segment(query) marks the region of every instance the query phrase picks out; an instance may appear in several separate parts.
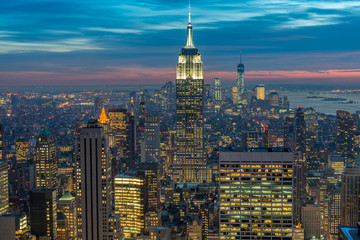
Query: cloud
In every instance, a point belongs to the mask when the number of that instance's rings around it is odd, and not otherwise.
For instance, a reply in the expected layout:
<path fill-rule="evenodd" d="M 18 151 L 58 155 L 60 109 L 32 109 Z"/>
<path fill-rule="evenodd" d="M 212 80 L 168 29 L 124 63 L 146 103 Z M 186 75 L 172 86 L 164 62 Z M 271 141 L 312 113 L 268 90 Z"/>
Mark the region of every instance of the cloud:
<path fill-rule="evenodd" d="M 10 41 L 0 40 L 0 53 L 21 53 L 33 51 L 60 52 L 82 51 L 85 50 L 101 50 L 101 48 L 92 44 L 91 40 L 83 38 L 69 38 L 71 39 L 66 39 L 58 41 L 50 42 L 26 42 Z"/>
<path fill-rule="evenodd" d="M 86 28 L 82 28 L 89 31 L 110 32 L 110 33 L 123 34 L 129 34 L 127 33 L 134 34 L 138 34 L 142 32 L 141 30 L 133 29 L 110 28 L 96 27 L 90 27 Z"/>

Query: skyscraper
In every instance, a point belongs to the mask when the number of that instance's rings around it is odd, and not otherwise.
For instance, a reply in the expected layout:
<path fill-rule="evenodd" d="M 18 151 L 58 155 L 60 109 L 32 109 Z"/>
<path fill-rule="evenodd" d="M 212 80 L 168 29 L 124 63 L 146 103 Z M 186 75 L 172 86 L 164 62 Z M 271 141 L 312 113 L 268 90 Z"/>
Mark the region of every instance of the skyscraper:
<path fill-rule="evenodd" d="M 160 181 L 159 168 L 159 164 L 155 162 L 145 162 L 147 163 L 142 163 L 138 165 L 138 177 L 140 177 L 144 180 L 143 184 L 144 212 L 145 213 L 144 218 L 144 222 L 145 232 L 149 233 L 149 228 L 152 226 L 160 226 L 161 218 L 159 213 L 160 195 Z"/>
<path fill-rule="evenodd" d="M 174 182 L 187 182 L 202 183 L 206 178 L 206 163 L 204 151 L 204 141 L 203 136 L 204 118 L 203 114 L 204 110 L 204 95 L 203 90 L 204 86 L 203 71 L 203 66 L 200 53 L 194 44 L 190 10 L 189 12 L 189 23 L 187 27 L 187 40 L 179 55 L 177 67 L 176 82 L 176 94 L 177 100 L 176 113 L 177 131 L 176 129 L 177 141 L 177 146 L 172 175 Z"/>
<path fill-rule="evenodd" d="M 3 125 L 0 124 L 0 161 L 4 161 L 5 159 L 5 138 L 4 129 Z"/>
<path fill-rule="evenodd" d="M 109 156 L 109 151 L 108 142 L 105 137 L 104 130 L 98 124 L 96 120 L 90 120 L 86 127 L 82 128 L 80 132 L 80 139 L 77 144 L 77 193 L 78 215 L 78 235 L 79 239 L 96 240 L 108 239 L 108 228 L 111 203 L 110 198 L 110 184 L 111 166 Z"/>
<path fill-rule="evenodd" d="M 9 195 L 8 186 L 9 188 L 8 179 L 8 163 L 5 161 L 0 161 L 0 215 L 8 214 L 9 208 Z"/>
<path fill-rule="evenodd" d="M 306 176 L 307 172 L 307 168 L 305 159 L 301 157 L 300 153 L 295 153 L 294 156 L 294 168 L 293 172 L 294 180 L 293 194 L 294 194 L 293 202 L 294 206 L 293 205 L 294 220 L 297 225 L 300 222 L 301 218 L 301 203 L 305 203 L 307 195 L 306 194 L 306 188 L 303 186 L 306 186 L 307 182 Z"/>
<path fill-rule="evenodd" d="M 265 86 L 262 84 L 258 85 L 257 85 L 254 90 L 254 94 L 257 100 L 265 100 Z"/>
<path fill-rule="evenodd" d="M 337 109 L 336 122 L 336 131 L 337 129 L 336 138 L 336 144 L 337 152 L 342 155 L 345 159 L 345 166 L 350 166 L 354 164 L 354 133 L 356 128 L 354 116 L 349 112 L 338 110 Z"/>
<path fill-rule="evenodd" d="M 215 86 L 215 100 L 218 101 L 222 101 L 222 91 L 221 78 L 215 78 L 214 80 L 215 84 L 214 82 Z"/>
<path fill-rule="evenodd" d="M 293 120 L 294 119 L 290 117 L 286 117 L 284 121 L 284 129 L 283 127 L 284 135 L 284 147 L 286 148 L 290 148 L 293 150 L 295 150 L 294 146 L 295 146 L 294 126 Z"/>
<path fill-rule="evenodd" d="M 237 67 L 237 80 L 236 85 L 238 88 L 238 98 L 240 102 L 242 99 L 242 94 L 243 94 L 245 89 L 244 88 L 244 64 L 242 62 L 242 55 L 240 52 L 240 62 Z"/>
<path fill-rule="evenodd" d="M 236 105 L 237 103 L 238 105 L 239 99 L 239 90 L 238 86 L 232 86 L 231 89 L 231 99 L 232 103 Z"/>
<path fill-rule="evenodd" d="M 119 214 L 120 216 L 121 225 L 123 229 L 124 237 L 127 238 L 135 238 L 137 234 L 141 233 L 144 227 L 144 192 L 143 188 L 144 184 L 144 180 L 139 177 L 126 175 L 122 174 L 118 174 L 115 178 L 115 214 Z"/>
<path fill-rule="evenodd" d="M 142 154 L 142 162 L 148 161 L 153 162 L 160 162 L 160 130 L 159 117 L 145 117 L 145 152 L 144 157 Z"/>
<path fill-rule="evenodd" d="M 341 220 L 340 222 L 342 226 L 355 226 L 360 220 L 360 168 L 345 168 L 345 171 L 342 176 L 341 195 Z"/>
<path fill-rule="evenodd" d="M 110 142 L 110 147 L 116 147 L 118 151 L 118 156 L 122 161 L 123 164 L 122 169 L 124 171 L 128 170 L 135 166 L 136 137 L 135 118 L 125 109 L 109 109 L 108 113 L 110 121 L 109 123 L 111 135 L 109 140 Z"/>
<path fill-rule="evenodd" d="M 66 217 L 68 221 L 68 224 L 69 236 L 75 239 L 77 236 L 77 220 L 76 222 L 77 216 L 76 205 L 76 201 L 75 197 L 72 196 L 70 192 L 65 192 L 65 193 L 59 200 L 59 211 L 63 213 Z"/>
<path fill-rule="evenodd" d="M 94 101 L 94 116 L 97 117 L 99 116 L 102 110 L 104 102 L 104 99 L 101 97 L 96 97 Z"/>
<path fill-rule="evenodd" d="M 286 149 L 273 149 L 253 149 L 245 152 L 233 150 L 220 152 L 220 239 L 269 239 L 292 240 L 293 218 L 293 175 L 294 153 L 290 152 Z"/>
<path fill-rule="evenodd" d="M 295 117 L 295 150 L 301 153 L 302 158 L 306 157 L 305 156 L 306 148 L 306 141 L 305 143 L 306 137 L 306 125 L 304 116 L 304 112 L 302 107 L 298 107 L 296 110 Z"/>
<path fill-rule="evenodd" d="M 57 163 L 58 165 L 57 156 L 57 152 L 55 139 L 53 135 L 49 129 L 45 128 L 38 136 L 35 148 L 36 155 L 35 156 L 35 163 L 36 167 L 35 171 L 36 181 L 36 189 L 56 189 L 58 185 L 57 180 Z"/>
<path fill-rule="evenodd" d="M 42 236 L 46 236 L 52 239 L 57 239 L 57 211 L 56 190 L 52 189 L 35 189 L 30 192 L 30 214 L 31 232 L 38 237 Z"/>

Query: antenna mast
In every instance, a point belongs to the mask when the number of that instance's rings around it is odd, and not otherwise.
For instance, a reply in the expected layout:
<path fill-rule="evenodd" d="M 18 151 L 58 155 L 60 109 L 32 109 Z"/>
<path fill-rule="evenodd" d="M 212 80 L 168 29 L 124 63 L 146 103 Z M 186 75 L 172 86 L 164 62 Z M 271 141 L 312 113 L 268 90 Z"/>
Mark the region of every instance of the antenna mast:
<path fill-rule="evenodd" d="M 190 1 L 192 0 L 189 0 L 189 23 L 191 23 L 191 2 Z"/>

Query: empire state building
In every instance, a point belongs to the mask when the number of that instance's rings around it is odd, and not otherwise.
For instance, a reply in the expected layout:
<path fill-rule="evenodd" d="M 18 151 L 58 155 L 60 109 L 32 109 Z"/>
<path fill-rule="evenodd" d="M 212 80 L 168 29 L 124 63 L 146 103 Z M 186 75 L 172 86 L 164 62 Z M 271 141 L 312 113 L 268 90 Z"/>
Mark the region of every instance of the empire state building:
<path fill-rule="evenodd" d="M 193 39 L 193 32 L 191 20 L 190 6 L 189 9 L 189 23 L 187 26 L 187 38 L 186 43 L 179 54 L 176 76 L 176 99 L 177 97 L 176 111 L 177 131 L 176 129 L 177 146 L 172 173 L 171 172 L 174 182 L 183 182 L 202 183 L 206 178 L 206 162 L 204 152 L 203 128 L 204 124 L 204 91 L 203 64 L 201 60 L 201 54 L 195 46 Z"/>

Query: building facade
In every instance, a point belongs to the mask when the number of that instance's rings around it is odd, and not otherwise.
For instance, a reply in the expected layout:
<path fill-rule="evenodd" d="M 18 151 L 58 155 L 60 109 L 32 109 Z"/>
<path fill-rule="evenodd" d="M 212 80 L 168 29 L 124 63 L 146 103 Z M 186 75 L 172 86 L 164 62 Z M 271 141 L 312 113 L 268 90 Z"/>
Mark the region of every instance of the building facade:
<path fill-rule="evenodd" d="M 122 174 L 118 174 L 115 178 L 115 214 L 120 215 L 120 219 L 121 225 L 123 232 L 125 238 L 134 238 L 143 231 L 144 227 L 144 191 L 143 189 L 144 185 L 144 181 L 142 178 L 135 176 L 131 176 Z"/>
<path fill-rule="evenodd" d="M 282 239 L 291 240 L 293 228 L 293 175 L 294 153 L 284 149 L 277 152 L 275 149 L 253 149 L 247 152 L 233 150 L 220 152 L 220 239 Z"/>
<path fill-rule="evenodd" d="M 338 110 L 337 109 L 336 116 L 336 145 L 337 153 L 342 155 L 345 159 L 345 166 L 352 166 L 354 163 L 355 154 L 354 147 L 354 137 L 355 137 L 354 133 L 356 128 L 354 116 L 349 112 Z"/>
<path fill-rule="evenodd" d="M 8 165 L 7 161 L 0 161 L 0 215 L 8 214 L 9 208 L 9 192 L 8 187 L 9 189 L 8 172 Z"/>

